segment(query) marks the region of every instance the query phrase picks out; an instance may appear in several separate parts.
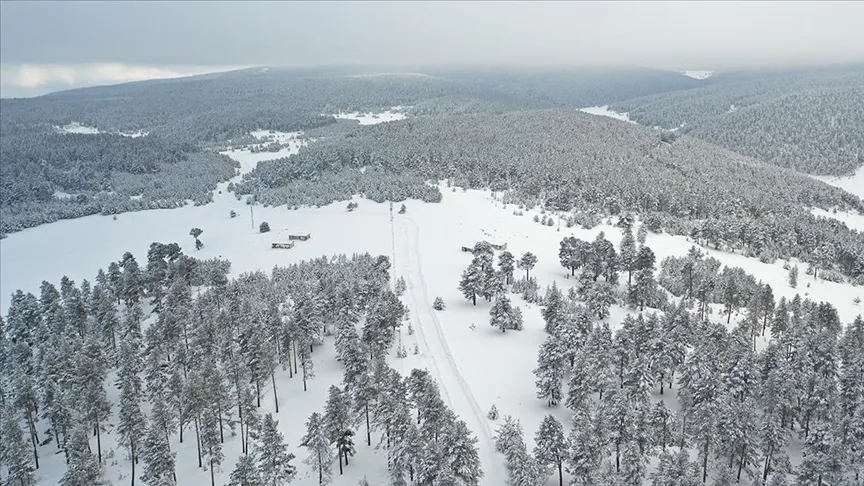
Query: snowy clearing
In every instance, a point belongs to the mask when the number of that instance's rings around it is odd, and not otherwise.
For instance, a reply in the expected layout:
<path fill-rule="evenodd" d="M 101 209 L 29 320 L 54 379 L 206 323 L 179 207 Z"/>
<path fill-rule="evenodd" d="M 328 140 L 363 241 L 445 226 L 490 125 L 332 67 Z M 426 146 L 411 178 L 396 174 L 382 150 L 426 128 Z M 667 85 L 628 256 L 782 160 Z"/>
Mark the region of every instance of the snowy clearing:
<path fill-rule="evenodd" d="M 822 181 L 826 183 L 843 189 L 861 198 L 864 198 L 864 165 L 858 169 L 854 175 L 845 177 L 823 176 L 811 176 L 814 178 Z"/>
<path fill-rule="evenodd" d="M 705 70 L 685 70 L 680 73 L 689 77 L 694 79 L 703 80 L 708 78 L 712 76 L 716 73 L 715 71 Z"/>
<path fill-rule="evenodd" d="M 827 211 L 820 208 L 812 208 L 811 213 L 815 216 L 825 217 L 835 219 L 844 223 L 851 229 L 854 229 L 860 231 L 864 231 L 864 215 L 854 213 L 845 211 Z"/>
<path fill-rule="evenodd" d="M 590 114 L 600 116 L 604 116 L 634 124 L 637 124 L 637 122 L 630 120 L 627 113 L 621 113 L 610 110 L 608 105 L 602 105 L 604 106 L 599 106 L 580 108 L 579 111 Z"/>
<path fill-rule="evenodd" d="M 387 122 L 402 120 L 406 118 L 405 114 L 398 111 L 408 107 L 394 107 L 381 113 L 366 112 L 368 113 L 352 112 L 348 113 L 342 112 L 332 115 L 335 118 L 339 119 L 354 120 L 358 121 L 360 125 L 370 125 Z"/>
<path fill-rule="evenodd" d="M 61 127 L 56 125 L 55 128 L 62 133 L 75 134 L 97 134 L 102 133 L 99 129 L 81 124 L 77 122 L 73 122 Z"/>

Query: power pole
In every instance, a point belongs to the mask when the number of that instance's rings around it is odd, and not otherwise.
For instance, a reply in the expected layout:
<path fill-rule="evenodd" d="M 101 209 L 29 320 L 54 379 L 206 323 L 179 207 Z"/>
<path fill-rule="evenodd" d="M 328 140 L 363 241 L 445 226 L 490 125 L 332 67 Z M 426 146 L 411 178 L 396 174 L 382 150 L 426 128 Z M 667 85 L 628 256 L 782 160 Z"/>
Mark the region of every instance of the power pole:
<path fill-rule="evenodd" d="M 394 292 L 396 287 L 396 263 L 395 240 L 394 218 L 393 213 L 393 204 L 392 200 L 389 204 L 390 221 L 391 231 L 392 262 L 392 267 L 391 278 Z"/>
<path fill-rule="evenodd" d="M 250 205 L 250 211 L 251 223 L 253 231 L 254 231 L 255 227 L 254 220 L 254 212 L 253 210 L 254 206 L 252 205 Z"/>

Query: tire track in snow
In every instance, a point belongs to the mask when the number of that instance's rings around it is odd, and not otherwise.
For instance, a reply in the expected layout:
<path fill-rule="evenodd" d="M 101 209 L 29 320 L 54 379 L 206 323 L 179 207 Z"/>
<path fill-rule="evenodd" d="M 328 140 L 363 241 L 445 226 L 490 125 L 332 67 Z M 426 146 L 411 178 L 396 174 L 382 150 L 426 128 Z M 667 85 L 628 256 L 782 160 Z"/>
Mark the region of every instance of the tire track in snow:
<path fill-rule="evenodd" d="M 412 267 L 407 275 L 419 281 L 420 296 L 415 294 L 417 288 L 412 285 L 409 287 L 417 315 L 418 328 L 422 330 L 429 323 L 433 327 L 432 344 L 436 349 L 431 351 L 429 356 L 435 367 L 440 388 L 449 395 L 452 390 L 448 389 L 455 384 L 460 394 L 456 395 L 456 400 L 460 402 L 458 407 L 454 407 L 450 399 L 453 412 L 471 415 L 462 418 L 477 435 L 479 443 L 479 453 L 484 472 L 483 484 L 504 484 L 505 479 L 501 474 L 501 465 L 494 452 L 493 434 L 485 416 L 470 388 L 460 371 L 447 342 L 436 313 L 431 307 L 428 290 L 423 276 L 422 255 L 419 246 L 419 226 L 412 219 L 403 216 L 397 219 L 409 223 L 413 229 L 413 239 L 405 232 L 405 249 L 412 248 L 414 252 L 404 256 L 403 261 L 411 261 Z M 442 375 L 437 363 L 438 356 L 446 357 L 446 376 Z M 427 346 L 430 344 L 423 334 L 423 338 Z M 421 319 L 421 312 L 426 319 Z"/>

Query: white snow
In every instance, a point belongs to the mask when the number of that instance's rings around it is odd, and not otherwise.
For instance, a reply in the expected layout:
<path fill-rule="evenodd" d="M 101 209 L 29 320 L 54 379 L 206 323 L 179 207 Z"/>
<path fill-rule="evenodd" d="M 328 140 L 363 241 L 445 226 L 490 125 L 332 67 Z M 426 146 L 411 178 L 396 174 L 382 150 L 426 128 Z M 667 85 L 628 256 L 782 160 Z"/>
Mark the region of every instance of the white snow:
<path fill-rule="evenodd" d="M 590 114 L 600 116 L 604 116 L 627 122 L 637 124 L 635 121 L 630 120 L 627 113 L 621 113 L 610 110 L 608 105 L 601 106 L 597 106 L 581 108 L 580 107 L 579 111 Z"/>
<path fill-rule="evenodd" d="M 854 175 L 845 177 L 823 176 L 811 176 L 814 178 L 822 181 L 834 186 L 839 187 L 861 198 L 864 198 L 864 165 L 858 169 Z"/>
<path fill-rule="evenodd" d="M 714 75 L 716 71 L 704 70 L 685 70 L 680 72 L 682 74 L 695 79 L 702 80 L 706 79 Z"/>
<path fill-rule="evenodd" d="M 354 120 L 358 121 L 360 125 L 370 125 L 387 122 L 402 120 L 406 118 L 406 115 L 399 111 L 408 107 L 397 106 L 383 112 L 376 113 L 370 112 L 365 113 L 355 112 L 342 112 L 332 115 L 334 118 L 341 119 Z"/>
<path fill-rule="evenodd" d="M 54 197 L 58 199 L 69 199 L 77 197 L 77 194 L 68 193 L 62 191 L 56 190 L 53 194 Z"/>
<path fill-rule="evenodd" d="M 845 223 L 849 228 L 864 232 L 864 215 L 846 211 L 829 211 L 819 208 L 812 208 L 811 213 L 815 216 L 828 217 Z"/>
<path fill-rule="evenodd" d="M 132 138 L 136 138 L 146 136 L 150 133 L 149 132 L 141 130 L 137 130 L 139 131 L 127 132 L 122 132 L 124 131 L 117 132 L 117 134 L 126 137 Z"/>
<path fill-rule="evenodd" d="M 544 415 L 553 413 L 569 428 L 569 411 L 562 406 L 550 409 L 536 398 L 533 373 L 538 347 L 546 337 L 539 308 L 512 295 L 513 302 L 524 310 L 525 330 L 500 334 L 488 325 L 489 302 L 472 306 L 460 294 L 456 285 L 471 256 L 459 250 L 481 239 L 506 244 L 516 256 L 530 250 L 540 259 L 532 273 L 543 288 L 555 282 L 565 291 L 575 284 L 560 265 L 557 254 L 561 238 L 571 235 L 591 241 L 601 230 L 617 246 L 621 231 L 607 223 L 593 229 L 547 227 L 531 221 L 536 211 L 526 210 L 523 216 L 513 216 L 514 205 L 504 205 L 487 191 L 454 191 L 442 185 L 443 201 L 437 205 L 407 200 L 407 214 L 394 216 L 392 235 L 389 206 L 357 198 L 359 205 L 353 212 L 345 212 L 345 201 L 316 209 L 288 210 L 284 208 L 254 206 L 254 224 L 248 206 L 227 191 L 224 182 L 211 205 L 121 214 L 118 219 L 97 215 L 43 225 L 12 234 L 0 242 L 0 306 L 5 312 L 14 289 L 38 293 L 42 279 L 56 282 L 65 274 L 77 282 L 94 278 L 97 271 L 129 250 L 143 263 L 151 241 L 177 242 L 191 255 L 201 258 L 221 257 L 232 261 L 232 275 L 327 255 L 362 252 L 392 256 L 395 277 L 404 276 L 408 288 L 404 298 L 416 334 L 409 336 L 404 326 L 400 338 L 410 355 L 404 359 L 391 358 L 391 365 L 406 375 L 413 367 L 427 368 L 439 383 L 443 398 L 476 434 L 485 476 L 482 486 L 502 486 L 506 478 L 503 456 L 494 452 L 492 440 L 496 424 L 485 419 L 485 412 L 495 403 L 502 417 L 510 413 L 521 420 L 529 447 Z M 300 380 L 288 378 L 287 370 L 277 373 L 277 390 L 281 410 L 277 417 L 300 473 L 296 484 L 311 486 L 317 482 L 309 468 L 301 463 L 306 451 L 298 447 L 306 417 L 323 406 L 329 385 L 339 382 L 342 372 L 334 357 L 332 340 L 314 352 L 316 375 L 304 394 Z M 702 248 L 727 265 L 739 266 L 772 286 L 776 297 L 805 296 L 834 303 L 843 322 L 849 322 L 863 310 L 852 299 L 864 295 L 860 288 L 813 279 L 801 272 L 798 290 L 788 287 L 781 260 L 769 265 L 741 255 Z M 386 456 L 365 445 L 362 427 L 357 436 L 357 454 L 343 477 L 335 474 L 334 485 L 354 485 L 365 475 L 373 485 L 387 484 Z M 295 154 L 303 142 L 299 133 L 253 132 L 258 140 L 272 139 L 291 145 L 277 153 L 251 153 L 247 147 L 224 152 L 242 164 L 235 181 L 261 161 Z M 191 431 L 183 445 L 174 441 L 171 448 L 178 452 L 178 484 L 209 484 L 209 473 L 197 468 L 194 438 Z M 667 256 L 685 254 L 692 244 L 686 237 L 648 234 L 647 243 L 656 253 L 658 263 Z M 63 454 L 54 454 L 54 444 L 40 449 L 43 466 L 37 473 L 39 485 L 55 484 L 65 469 Z M 129 463 L 119 449 L 106 463 L 107 476 L 117 485 L 128 483 Z M 224 485 L 239 454 L 239 439 L 226 436 L 225 461 L 215 481 Z M 312 239 L 289 250 L 271 250 L 271 242 L 283 240 L 285 231 L 311 232 Z M 196 251 L 188 231 L 194 226 L 202 229 L 203 250 Z M 615 305 L 610 318 L 614 330 L 629 310 Z M 263 412 L 272 411 L 272 390 L 265 391 L 262 401 Z M 440 295 L 448 305 L 445 311 L 433 311 L 431 302 Z M 106 449 L 117 447 L 112 432 L 102 439 Z M 261 235 L 255 226 L 266 220 L 273 232 Z M 228 216 L 232 209 L 239 214 L 235 219 Z M 420 354 L 410 354 L 416 344 Z"/>
<path fill-rule="evenodd" d="M 102 133 L 99 129 L 81 124 L 77 122 L 72 122 L 62 127 L 58 126 L 54 127 L 62 133 L 77 134 L 95 134 Z"/>

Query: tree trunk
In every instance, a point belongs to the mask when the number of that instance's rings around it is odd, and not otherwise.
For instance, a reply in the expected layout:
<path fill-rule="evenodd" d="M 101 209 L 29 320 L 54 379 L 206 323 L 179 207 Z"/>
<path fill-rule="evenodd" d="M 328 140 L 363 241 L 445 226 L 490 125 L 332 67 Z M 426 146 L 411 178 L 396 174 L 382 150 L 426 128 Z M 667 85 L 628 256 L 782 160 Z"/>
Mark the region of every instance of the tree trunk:
<path fill-rule="evenodd" d="M 213 460 L 211 457 L 210 462 L 210 468 L 211 482 L 211 486 L 215 486 L 215 478 L 213 464 Z"/>
<path fill-rule="evenodd" d="M 296 338 L 293 342 L 294 360 L 294 371 L 295 375 L 298 371 L 297 358 L 297 349 Z"/>
<path fill-rule="evenodd" d="M 196 435 L 196 441 L 198 461 L 198 468 L 203 467 L 202 461 L 201 448 L 200 438 L 198 424 L 198 419 L 196 416 L 194 420 L 194 424 Z"/>
<path fill-rule="evenodd" d="M 476 294 L 472 294 L 472 302 L 475 307 L 476 305 Z"/>
<path fill-rule="evenodd" d="M 38 433 L 35 428 L 32 415 L 32 409 L 29 405 L 27 408 L 27 416 L 33 450 L 35 466 L 37 470 L 39 469 L 38 442 Z"/>
<path fill-rule="evenodd" d="M 135 443 L 134 438 L 130 443 L 130 448 L 132 460 L 131 469 L 132 470 L 131 477 L 131 486 L 135 486 L 135 467 L 136 463 L 135 458 L 136 458 L 135 447 Z"/>
<path fill-rule="evenodd" d="M 367 445 L 371 447 L 371 430 L 370 426 L 369 409 L 368 403 L 366 403 L 365 406 L 365 415 L 367 430 Z"/>
<path fill-rule="evenodd" d="M 737 482 L 741 483 L 740 482 L 742 470 L 744 466 L 745 462 L 746 446 L 746 444 L 742 446 L 742 447 L 737 476 Z"/>
<path fill-rule="evenodd" d="M 261 405 L 260 399 L 261 397 L 260 388 L 260 384 L 256 377 L 255 383 L 256 393 L 256 405 L 259 409 Z"/>
<path fill-rule="evenodd" d="M 275 379 L 275 372 L 271 370 L 271 380 L 273 388 L 274 399 L 275 407 L 275 412 L 279 414 L 279 405 L 276 386 Z M 305 379 L 304 382 L 305 384 Z"/>
<path fill-rule="evenodd" d="M 101 466 L 102 461 L 101 446 L 101 433 L 98 421 L 96 425 L 97 449 L 98 459 Z"/>
<path fill-rule="evenodd" d="M 340 476 L 341 475 L 343 475 L 343 466 L 342 459 L 343 453 L 340 446 L 338 453 L 339 467 Z"/>
<path fill-rule="evenodd" d="M 763 483 L 766 482 L 770 471 L 771 461 L 773 454 L 773 445 L 771 445 L 768 450 L 766 457 L 763 474 L 762 479 L 763 479 Z"/>
<path fill-rule="evenodd" d="M 708 457 L 709 447 L 710 443 L 708 438 L 706 438 L 705 443 L 703 449 L 703 476 L 702 480 L 703 484 L 707 482 L 707 473 Z"/>
<path fill-rule="evenodd" d="M 559 459 L 558 464 L 559 484 L 559 486 L 563 486 L 563 472 L 562 463 Z"/>

